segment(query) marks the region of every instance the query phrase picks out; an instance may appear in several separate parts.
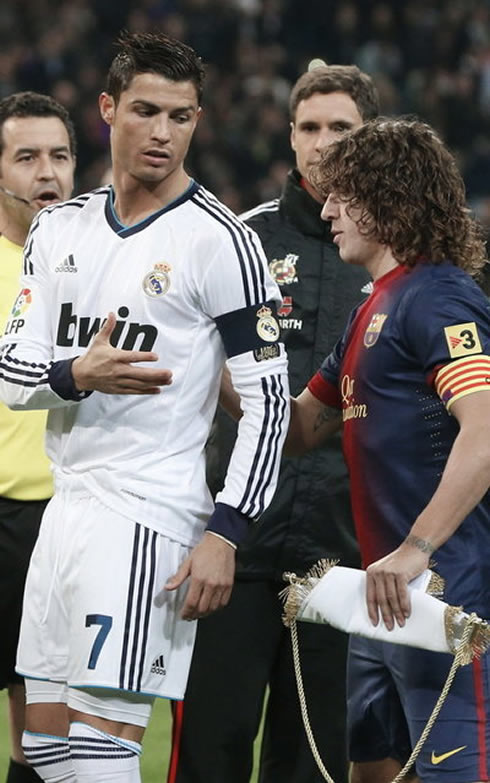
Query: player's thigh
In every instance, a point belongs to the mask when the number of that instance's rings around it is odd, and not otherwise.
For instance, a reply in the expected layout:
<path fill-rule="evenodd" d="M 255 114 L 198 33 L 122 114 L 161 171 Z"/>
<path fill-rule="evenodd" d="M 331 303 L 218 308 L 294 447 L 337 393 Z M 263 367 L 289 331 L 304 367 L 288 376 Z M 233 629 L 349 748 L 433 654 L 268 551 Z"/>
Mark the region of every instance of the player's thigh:
<path fill-rule="evenodd" d="M 348 750 L 350 760 L 354 762 L 376 762 L 391 758 L 403 764 L 409 757 L 411 750 L 410 736 L 395 680 L 386 663 L 385 656 L 385 648 L 394 646 L 355 636 L 350 638 L 347 672 L 347 716 Z"/>
<path fill-rule="evenodd" d="M 70 716 L 70 722 L 81 721 L 114 735 L 140 742 L 149 721 L 154 701 L 154 697 L 143 695 L 145 694 L 99 688 L 93 689 L 80 689 L 68 688 L 68 704 Z"/>
<path fill-rule="evenodd" d="M 188 554 L 188 548 L 116 513 L 80 488 L 71 489 L 56 496 L 49 504 L 29 568 L 18 658 L 18 670 L 25 675 L 66 682 L 75 687 L 101 687 L 143 692 L 182 699 L 186 684 L 196 624 L 182 621 L 179 614 L 183 601 L 184 588 L 168 594 L 162 587 Z"/>
<path fill-rule="evenodd" d="M 94 498 L 87 505 L 85 517 L 77 531 L 69 566 L 64 569 L 62 580 L 69 621 L 69 648 L 67 681 L 70 686 L 84 688 L 111 688 L 170 698 L 183 698 L 190 664 L 196 624 L 183 621 L 180 616 L 186 587 L 170 592 L 164 589 L 165 583 L 177 570 L 190 551 L 187 547 L 109 510 Z"/>
<path fill-rule="evenodd" d="M 490 776 L 490 684 L 489 661 L 487 655 L 467 666 L 459 667 L 444 704 L 417 761 L 417 773 L 425 783 L 445 782 L 450 783 L 471 783 L 475 781 L 488 780 Z M 399 648 L 394 655 L 393 669 L 400 680 L 399 687 L 408 721 L 413 745 L 417 741 L 430 716 L 443 688 L 453 660 L 452 656 L 407 648 Z"/>

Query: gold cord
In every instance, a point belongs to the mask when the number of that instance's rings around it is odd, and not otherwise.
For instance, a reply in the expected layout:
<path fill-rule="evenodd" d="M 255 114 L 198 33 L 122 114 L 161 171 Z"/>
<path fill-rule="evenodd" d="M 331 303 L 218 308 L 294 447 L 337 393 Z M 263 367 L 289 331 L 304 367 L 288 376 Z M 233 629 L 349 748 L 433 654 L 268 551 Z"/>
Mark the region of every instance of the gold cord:
<path fill-rule="evenodd" d="M 402 770 L 397 774 L 391 783 L 400 783 L 412 766 L 419 754 L 437 718 L 447 696 L 457 671 L 459 667 L 468 663 L 468 650 L 471 646 L 471 641 L 476 629 L 481 622 L 477 615 L 473 613 L 468 618 L 461 641 L 455 655 L 444 686 L 425 727 L 410 756 Z M 290 625 L 294 667 L 303 723 L 309 744 L 318 767 L 324 779 L 330 783 L 335 783 L 322 761 L 314 738 L 309 718 L 304 690 L 299 654 L 299 649 L 296 620 L 291 620 Z"/>

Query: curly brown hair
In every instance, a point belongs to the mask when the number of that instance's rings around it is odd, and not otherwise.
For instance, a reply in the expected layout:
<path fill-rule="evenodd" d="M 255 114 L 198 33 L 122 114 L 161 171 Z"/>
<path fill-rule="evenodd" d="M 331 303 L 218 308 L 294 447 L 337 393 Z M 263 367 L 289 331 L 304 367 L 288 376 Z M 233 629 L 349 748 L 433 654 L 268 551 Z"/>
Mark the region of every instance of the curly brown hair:
<path fill-rule="evenodd" d="M 487 261 L 481 228 L 470 215 L 465 199 L 465 187 L 454 158 L 437 134 L 429 125 L 412 118 L 387 119 L 378 118 L 343 136 L 327 148 L 312 175 L 312 182 L 323 197 L 333 192 L 352 208 L 362 210 L 358 224 L 363 234 L 389 246 L 398 263 L 412 267 L 423 258 L 437 264 L 448 260 L 476 278 Z"/>

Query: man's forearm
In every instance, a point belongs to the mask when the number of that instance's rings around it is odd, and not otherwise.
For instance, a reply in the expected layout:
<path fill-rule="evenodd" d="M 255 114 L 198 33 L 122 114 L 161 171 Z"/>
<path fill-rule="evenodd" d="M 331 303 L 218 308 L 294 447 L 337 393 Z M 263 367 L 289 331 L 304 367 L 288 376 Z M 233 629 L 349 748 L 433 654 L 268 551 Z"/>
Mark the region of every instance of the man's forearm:
<path fill-rule="evenodd" d="M 299 456 L 322 445 L 326 439 L 342 427 L 342 417 L 340 411 L 322 404 L 306 389 L 299 397 L 291 399 L 291 414 L 289 428 L 283 452 L 288 456 Z"/>
<path fill-rule="evenodd" d="M 411 529 L 407 543 L 422 548 L 416 543 L 416 539 L 423 541 L 434 550 L 446 542 L 476 505 L 480 502 L 490 486 L 490 436 L 485 425 L 471 430 L 461 430 L 455 441 L 449 457 L 439 485 L 431 500 L 418 517 Z"/>

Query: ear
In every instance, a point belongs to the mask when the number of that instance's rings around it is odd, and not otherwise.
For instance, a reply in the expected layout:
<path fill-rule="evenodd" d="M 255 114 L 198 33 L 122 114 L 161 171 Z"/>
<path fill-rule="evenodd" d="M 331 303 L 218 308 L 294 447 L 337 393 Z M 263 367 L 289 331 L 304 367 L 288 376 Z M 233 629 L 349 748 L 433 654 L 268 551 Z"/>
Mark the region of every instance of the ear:
<path fill-rule="evenodd" d="M 290 122 L 290 130 L 291 128 L 290 135 L 290 141 L 291 147 L 293 151 L 296 151 L 295 140 L 295 126 L 294 122 Z"/>
<path fill-rule="evenodd" d="M 116 109 L 114 98 L 106 92 L 102 92 L 99 97 L 99 107 L 102 118 L 110 127 L 113 123 L 115 112 L 115 107 Z"/>

